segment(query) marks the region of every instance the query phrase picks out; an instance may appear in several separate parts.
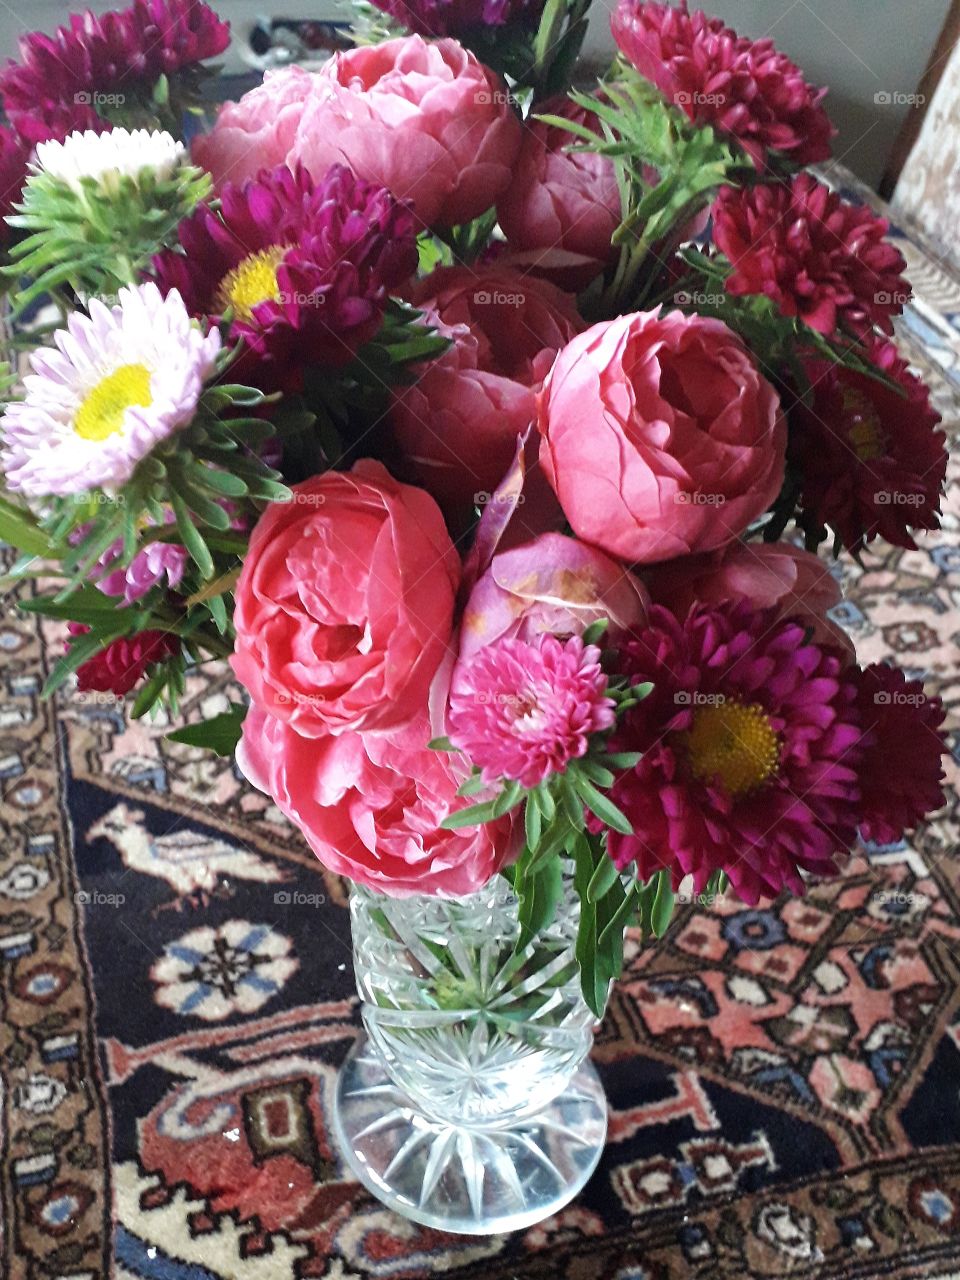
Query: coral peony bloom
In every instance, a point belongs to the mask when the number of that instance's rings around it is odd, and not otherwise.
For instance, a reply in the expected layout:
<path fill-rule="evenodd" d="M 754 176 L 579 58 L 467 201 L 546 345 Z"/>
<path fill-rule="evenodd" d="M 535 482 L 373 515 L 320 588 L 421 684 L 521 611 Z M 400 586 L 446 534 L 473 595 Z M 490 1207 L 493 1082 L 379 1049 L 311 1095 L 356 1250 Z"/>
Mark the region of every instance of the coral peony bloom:
<path fill-rule="evenodd" d="M 784 316 L 796 317 L 825 336 L 832 336 L 840 326 L 861 337 L 876 326 L 891 334 L 892 322 L 912 293 L 902 274 L 907 264 L 899 250 L 885 238 L 889 224 L 866 206 L 853 206 L 808 174 L 797 174 L 789 185 L 778 183 L 741 189 L 723 188 L 714 204 L 714 242 L 731 262 L 732 271 L 724 287 L 732 296 L 765 295 L 773 301 Z"/>
<path fill-rule="evenodd" d="M 527 123 L 511 181 L 497 203 L 498 220 L 512 251 L 517 251 L 560 284 L 576 289 L 583 288 L 618 254 L 610 239 L 621 220 L 621 199 L 613 160 L 592 152 L 570 152 L 567 148 L 577 141 L 571 133 L 534 119 Z M 563 116 L 578 124 L 597 128 L 597 117 L 565 98 L 543 104 L 542 112 Z"/>
<path fill-rule="evenodd" d="M 465 606 L 460 631 L 459 663 L 466 662 L 482 649 L 503 639 L 518 639 L 532 644 L 543 634 L 578 635 L 594 622 L 606 619 L 616 628 L 629 628 L 644 621 L 647 601 L 643 586 L 628 570 L 596 549 L 563 534 L 548 532 L 525 544 L 496 554 L 472 589 Z"/>
<path fill-rule="evenodd" d="M 916 545 L 909 531 L 938 529 L 941 495 L 948 464 L 944 433 L 936 429 L 941 417 L 930 404 L 928 388 L 910 371 L 892 343 L 879 341 L 863 354 L 888 378 L 902 388 L 900 392 L 869 376 L 819 360 L 811 360 L 806 368 L 814 391 L 811 406 L 798 401 L 790 413 L 791 428 L 788 455 L 800 482 L 800 503 L 806 525 L 832 527 L 846 547 L 857 551 L 878 536 L 895 545 L 912 548 Z"/>
<path fill-rule="evenodd" d="M 536 394 L 557 353 L 583 327 L 571 297 L 552 285 L 494 265 L 486 268 L 442 268 L 418 284 L 412 299 L 453 343 L 445 354 L 425 366 L 414 385 L 396 389 L 391 415 L 394 435 L 412 476 L 449 509 L 480 504 L 494 491 L 515 457 L 517 439 L 536 419 Z"/>
<path fill-rule="evenodd" d="M 854 658 L 854 646 L 844 630 L 828 618 L 828 611 L 842 602 L 842 591 L 829 566 L 817 556 L 789 543 L 744 543 L 737 541 L 717 552 L 677 559 L 650 569 L 644 577 L 654 603 L 663 605 L 680 618 L 695 604 L 717 605 L 744 600 L 756 608 L 775 609 L 778 617 L 789 617 L 802 622 L 819 645 L 835 645 Z"/>
<path fill-rule="evenodd" d="M 238 764 L 249 782 L 272 797 L 280 810 L 297 826 L 318 858 L 329 870 L 390 895 L 428 894 L 455 897 L 476 891 L 497 871 L 511 851 L 512 821 L 505 819 L 473 828 L 441 829 L 442 820 L 465 804 L 456 794 L 461 778 L 454 770 L 454 758 L 425 747 L 431 733 L 426 721 L 417 721 L 399 737 L 348 732 L 337 736 L 301 737 L 294 726 L 253 707 L 247 712 L 237 753 Z"/>
<path fill-rule="evenodd" d="M 20 64 L 10 61 L 0 75 L 0 95 L 6 115 L 15 128 L 31 142 L 62 138 L 76 130 L 107 130 L 110 126 L 94 109 L 102 95 L 120 95 L 119 101 L 147 96 L 161 75 L 169 76 L 226 50 L 230 39 L 229 26 L 202 0 L 135 0 L 129 8 L 96 16 L 90 10 L 70 17 L 69 26 L 59 28 L 52 37 L 36 32 L 20 39 Z"/>
<path fill-rule="evenodd" d="M 225 184 L 217 210 L 203 204 L 179 225 L 180 250 L 166 249 L 153 259 L 154 274 L 164 292 L 176 287 L 194 315 L 218 318 L 229 308 L 233 315 L 230 337 L 244 340 L 243 375 L 258 384 L 299 390 L 307 363 L 342 366 L 379 328 L 389 295 L 413 274 L 417 261 L 414 216 L 385 189 L 359 180 L 343 165 L 335 165 L 316 182 L 303 168 L 293 172 L 281 165 L 240 186 Z"/>
<path fill-rule="evenodd" d="M 817 89 L 805 81 L 802 71 L 767 39 L 754 40 L 739 36 L 718 18 L 710 18 L 700 10 L 690 14 L 685 0 L 677 6 L 636 0 L 620 0 L 611 19 L 615 41 L 631 63 L 697 125 L 711 125 L 737 140 L 759 168 L 765 163 L 769 151 L 780 153 L 798 166 L 828 159 L 834 130 L 821 105 L 827 89 Z"/>
<path fill-rule="evenodd" d="M 502 779 L 517 780 L 526 788 L 535 787 L 554 773 L 565 772 L 570 761 L 586 755 L 592 734 L 609 729 L 615 722 L 614 700 L 606 696 L 607 678 L 600 666 L 600 649 L 573 636 L 562 642 L 545 634 L 532 644 L 517 639 L 501 639 L 459 665 L 450 690 L 447 724 L 450 739 L 482 773 L 483 780 L 492 786 Z"/>
<path fill-rule="evenodd" d="M 224 106 L 211 133 L 194 144 L 195 157 L 212 172 L 217 185 L 251 176 L 261 164 L 302 164 L 316 177 L 335 163 L 344 162 L 362 179 L 387 187 L 397 198 L 410 200 L 423 224 L 448 226 L 467 222 L 489 209 L 508 183 L 522 132 L 502 81 L 452 38 L 426 43 L 420 36 L 410 36 L 336 54 L 316 76 L 294 71 L 278 72 L 237 103 Z"/>
<path fill-rule="evenodd" d="M 835 873 L 837 855 L 853 845 L 859 816 L 859 774 L 864 757 L 855 679 L 836 652 L 806 641 L 803 625 L 741 604 L 694 608 L 683 621 L 658 605 L 651 609 L 648 624 L 618 637 L 616 669 L 634 682 L 652 681 L 652 693 L 624 715 L 610 740 L 611 750 L 644 752 L 639 764 L 621 774 L 609 794 L 633 824 L 633 836 L 607 832 L 608 851 L 621 868 L 635 858 L 642 881 L 661 869 L 669 870 L 674 889 L 687 874 L 701 893 L 714 872 L 725 871 L 737 896 L 751 904 L 785 890 L 803 892 L 802 870 L 821 875 Z"/>
<path fill-rule="evenodd" d="M 925 695 L 922 681 L 908 681 L 901 670 L 884 664 L 872 664 L 860 673 L 858 698 L 867 744 L 860 771 L 861 802 L 860 811 L 861 837 L 881 843 L 893 843 L 944 803 L 941 757 L 947 750 L 941 727 L 945 717 L 941 699 Z"/>
<path fill-rule="evenodd" d="M 144 630 L 132 636 L 114 640 L 77 668 L 78 692 L 107 692 L 121 697 L 132 690 L 140 681 L 152 664 L 160 662 L 178 652 L 180 648 L 180 638 L 174 634 L 158 630 Z M 86 624 L 70 623 L 68 629 L 72 636 L 80 636 L 91 630 Z"/>
<path fill-rule="evenodd" d="M 763 513 L 777 495 L 783 478 L 786 431 L 774 390 L 758 371 L 738 338 L 720 321 L 658 310 L 627 315 L 596 325 L 574 339 L 561 352 L 545 382 L 539 405 L 540 461 L 576 535 L 629 562 L 649 563 L 724 546 Z"/>
<path fill-rule="evenodd" d="M 485 27 L 499 28 L 509 23 L 520 23 L 535 27 L 540 13 L 544 6 L 544 0 L 372 0 L 376 7 L 389 15 L 408 30 L 426 36 L 456 36 L 473 33 Z"/>
<path fill-rule="evenodd" d="M 309 737 L 358 729 L 397 729 L 425 711 L 429 684 L 448 646 L 460 563 L 434 500 L 421 490 L 396 482 L 379 462 L 362 459 L 347 473 L 328 471 L 294 487 L 291 501 L 270 504 L 255 528 L 235 592 L 236 648 L 230 664 L 256 704 Z"/>

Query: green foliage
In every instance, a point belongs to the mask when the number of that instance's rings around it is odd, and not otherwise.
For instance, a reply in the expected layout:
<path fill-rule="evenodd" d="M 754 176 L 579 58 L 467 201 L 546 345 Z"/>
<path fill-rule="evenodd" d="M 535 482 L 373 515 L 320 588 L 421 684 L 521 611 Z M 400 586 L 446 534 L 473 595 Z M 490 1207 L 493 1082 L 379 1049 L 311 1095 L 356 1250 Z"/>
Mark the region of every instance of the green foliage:
<path fill-rule="evenodd" d="M 166 735 L 167 740 L 191 746 L 207 749 L 222 757 L 231 757 L 241 736 L 243 722 L 247 708 L 238 703 L 231 703 L 230 710 L 205 721 L 178 729 Z"/>
<path fill-rule="evenodd" d="M 7 218 L 11 225 L 27 233 L 10 247 L 10 265 L 2 271 L 11 286 L 24 278 L 30 282 L 13 294 L 13 312 L 17 315 L 42 295 L 68 286 L 78 296 L 107 295 L 136 280 L 137 273 L 173 235 L 180 220 L 211 192 L 211 179 L 202 169 L 183 164 L 171 177 L 160 178 L 147 168 L 136 177 L 120 176 L 107 187 L 94 178 L 83 177 L 74 185 L 42 171 L 30 175 L 16 213 Z"/>

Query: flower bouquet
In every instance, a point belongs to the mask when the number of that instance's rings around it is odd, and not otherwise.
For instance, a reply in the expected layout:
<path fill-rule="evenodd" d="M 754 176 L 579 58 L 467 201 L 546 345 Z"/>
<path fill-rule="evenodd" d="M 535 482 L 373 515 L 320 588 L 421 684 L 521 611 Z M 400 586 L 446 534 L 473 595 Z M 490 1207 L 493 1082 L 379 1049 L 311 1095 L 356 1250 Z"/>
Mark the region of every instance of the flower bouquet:
<path fill-rule="evenodd" d="M 605 1139 L 604 1097 L 586 1055 L 632 926 L 640 940 L 665 933 L 678 892 L 759 902 L 836 873 L 856 839 L 892 842 L 940 804 L 941 704 L 892 665 L 862 666 L 830 613 L 841 592 L 820 545 L 857 556 L 876 538 L 910 548 L 914 531 L 935 528 L 947 454 L 928 395 L 890 339 L 910 289 L 882 219 L 845 201 L 803 167 L 829 157 L 832 130 L 818 91 L 769 40 L 751 41 L 686 6 L 622 0 L 612 17 L 618 57 L 597 85 L 577 76 L 589 0 L 382 0 L 357 7 L 355 45 L 312 72 L 289 66 L 209 118 L 203 86 L 229 31 L 201 0 L 136 0 L 130 9 L 28 37 L 1 75 L 5 285 L 18 361 L 3 380 L 0 535 L 18 550 L 5 582 L 38 581 L 21 606 L 65 624 L 65 648 L 46 685 L 131 696 L 133 717 L 177 710 L 192 668 L 226 658 L 245 692 L 225 715 L 175 729 L 172 739 L 229 755 L 299 830 L 325 868 L 351 879 L 356 965 L 367 1037 L 343 1066 L 335 1121 L 347 1161 L 375 1194 L 417 1220 L 456 1231 L 494 1231 L 530 1223 L 563 1205 L 591 1174 Z"/>

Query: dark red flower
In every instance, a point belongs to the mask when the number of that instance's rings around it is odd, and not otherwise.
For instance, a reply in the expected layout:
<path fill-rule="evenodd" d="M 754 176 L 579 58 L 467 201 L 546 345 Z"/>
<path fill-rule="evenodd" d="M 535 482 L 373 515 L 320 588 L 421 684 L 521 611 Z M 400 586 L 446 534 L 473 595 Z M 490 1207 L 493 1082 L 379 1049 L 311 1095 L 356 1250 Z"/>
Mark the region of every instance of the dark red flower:
<path fill-rule="evenodd" d="M 813 388 L 811 404 L 797 403 L 789 415 L 790 427 L 788 458 L 800 482 L 800 504 L 807 526 L 830 526 L 848 549 L 857 550 L 878 536 L 895 545 L 914 548 L 910 529 L 936 529 L 947 462 L 944 433 L 936 429 L 941 417 L 931 406 L 927 388 L 909 369 L 892 342 L 874 342 L 863 355 L 901 388 L 900 392 L 873 377 L 820 360 L 811 360 L 806 367 Z"/>
<path fill-rule="evenodd" d="M 826 91 L 806 83 L 802 71 L 768 39 L 754 40 L 740 36 L 717 18 L 710 18 L 701 11 L 689 14 L 685 0 L 678 6 L 634 0 L 621 0 L 612 17 L 613 38 L 630 62 L 696 124 L 709 124 L 736 139 L 759 168 L 764 164 L 768 150 L 781 153 L 799 166 L 828 159 L 833 128 L 821 105 Z"/>
<path fill-rule="evenodd" d="M 129 8 L 96 16 L 91 11 L 72 15 L 68 26 L 60 27 L 52 37 L 36 31 L 19 40 L 20 62 L 10 61 L 0 75 L 0 98 L 10 122 L 30 142 L 63 137 L 74 130 L 110 128 L 97 111 L 98 104 L 114 96 L 152 88 L 161 75 L 171 76 L 185 68 L 225 51 L 229 43 L 229 28 L 203 0 L 135 0 Z"/>
<path fill-rule="evenodd" d="M 731 295 L 765 295 L 775 302 L 783 316 L 796 317 L 828 337 L 841 326 L 859 336 L 868 334 L 875 325 L 892 334 L 892 316 L 899 314 L 912 292 L 902 273 L 907 263 L 897 248 L 885 239 L 889 224 L 866 206 L 852 206 L 807 173 L 796 175 L 789 185 L 778 183 L 743 189 L 723 188 L 714 203 L 714 242 L 730 261 L 732 270 L 725 287 Z"/>
<path fill-rule="evenodd" d="M 941 728 L 945 715 L 940 698 L 925 695 L 922 681 L 908 681 L 901 670 L 884 664 L 872 664 L 859 674 L 858 703 L 868 745 L 860 769 L 861 799 L 861 833 L 863 838 L 885 844 L 894 842 L 944 803 L 941 757 L 947 750 Z"/>
<path fill-rule="evenodd" d="M 544 6 L 544 0 L 372 0 L 376 7 L 388 14 L 409 31 L 425 36 L 458 36 L 483 27 L 499 27 L 518 20 L 534 25 Z"/>
<path fill-rule="evenodd" d="M 806 623 L 733 602 L 724 606 L 695 606 L 683 621 L 659 605 L 651 608 L 647 623 L 610 639 L 617 652 L 616 669 L 636 683 L 652 681 L 652 693 L 624 716 L 611 738 L 612 750 L 644 752 L 639 764 L 619 776 L 610 794 L 634 826 L 632 837 L 607 831 L 608 849 L 619 867 L 635 859 L 642 880 L 666 867 L 675 889 L 688 873 L 700 893 L 716 871 L 725 871 L 736 894 L 749 904 L 787 889 L 802 892 L 801 870 L 821 875 L 835 873 L 837 855 L 848 849 L 856 837 L 862 748 L 855 684 L 846 668 L 845 654 L 806 641 Z"/>
<path fill-rule="evenodd" d="M 416 227 L 412 211 L 383 188 L 356 178 L 345 166 L 335 165 L 316 183 L 303 168 L 294 173 L 282 165 L 240 185 L 224 184 L 218 211 L 203 204 L 179 225 L 180 250 L 165 250 L 153 260 L 154 275 L 163 292 L 178 288 L 191 314 L 218 319 L 229 307 L 233 313 L 231 336 L 244 339 L 258 367 L 243 372 L 259 385 L 279 385 L 291 391 L 300 385 L 306 364 L 343 365 L 378 330 L 389 295 L 412 275 L 417 266 Z"/>
<path fill-rule="evenodd" d="M 78 686 L 80 692 L 107 692 L 122 696 L 131 691 L 139 682 L 149 666 L 177 653 L 180 647 L 180 639 L 174 634 L 158 630 L 145 630 L 129 637 L 123 637 L 112 642 L 77 668 Z M 88 633 L 87 625 L 71 623 L 68 629 L 73 636 Z"/>
<path fill-rule="evenodd" d="M 13 212 L 13 205 L 19 201 L 26 176 L 27 162 L 30 150 L 30 146 L 11 129 L 0 126 L 0 246 L 4 246 L 9 242 L 13 229 L 5 222 L 6 216 Z"/>

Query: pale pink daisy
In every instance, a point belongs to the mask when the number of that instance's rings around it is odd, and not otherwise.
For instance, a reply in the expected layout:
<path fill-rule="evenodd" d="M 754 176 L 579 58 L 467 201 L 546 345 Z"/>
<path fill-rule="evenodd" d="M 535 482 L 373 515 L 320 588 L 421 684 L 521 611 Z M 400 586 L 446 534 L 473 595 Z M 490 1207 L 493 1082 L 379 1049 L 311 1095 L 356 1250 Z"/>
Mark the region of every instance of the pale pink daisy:
<path fill-rule="evenodd" d="M 526 788 L 533 788 L 553 773 L 564 772 L 571 761 L 586 755 L 593 734 L 609 729 L 615 721 L 614 701 L 606 695 L 608 681 L 600 666 L 600 650 L 574 636 L 563 642 L 548 634 L 531 644 L 515 639 L 503 639 L 486 648 L 460 667 L 450 694 L 448 725 L 450 741 L 481 770 L 484 781 L 492 784 L 502 779 L 517 780 Z"/>

